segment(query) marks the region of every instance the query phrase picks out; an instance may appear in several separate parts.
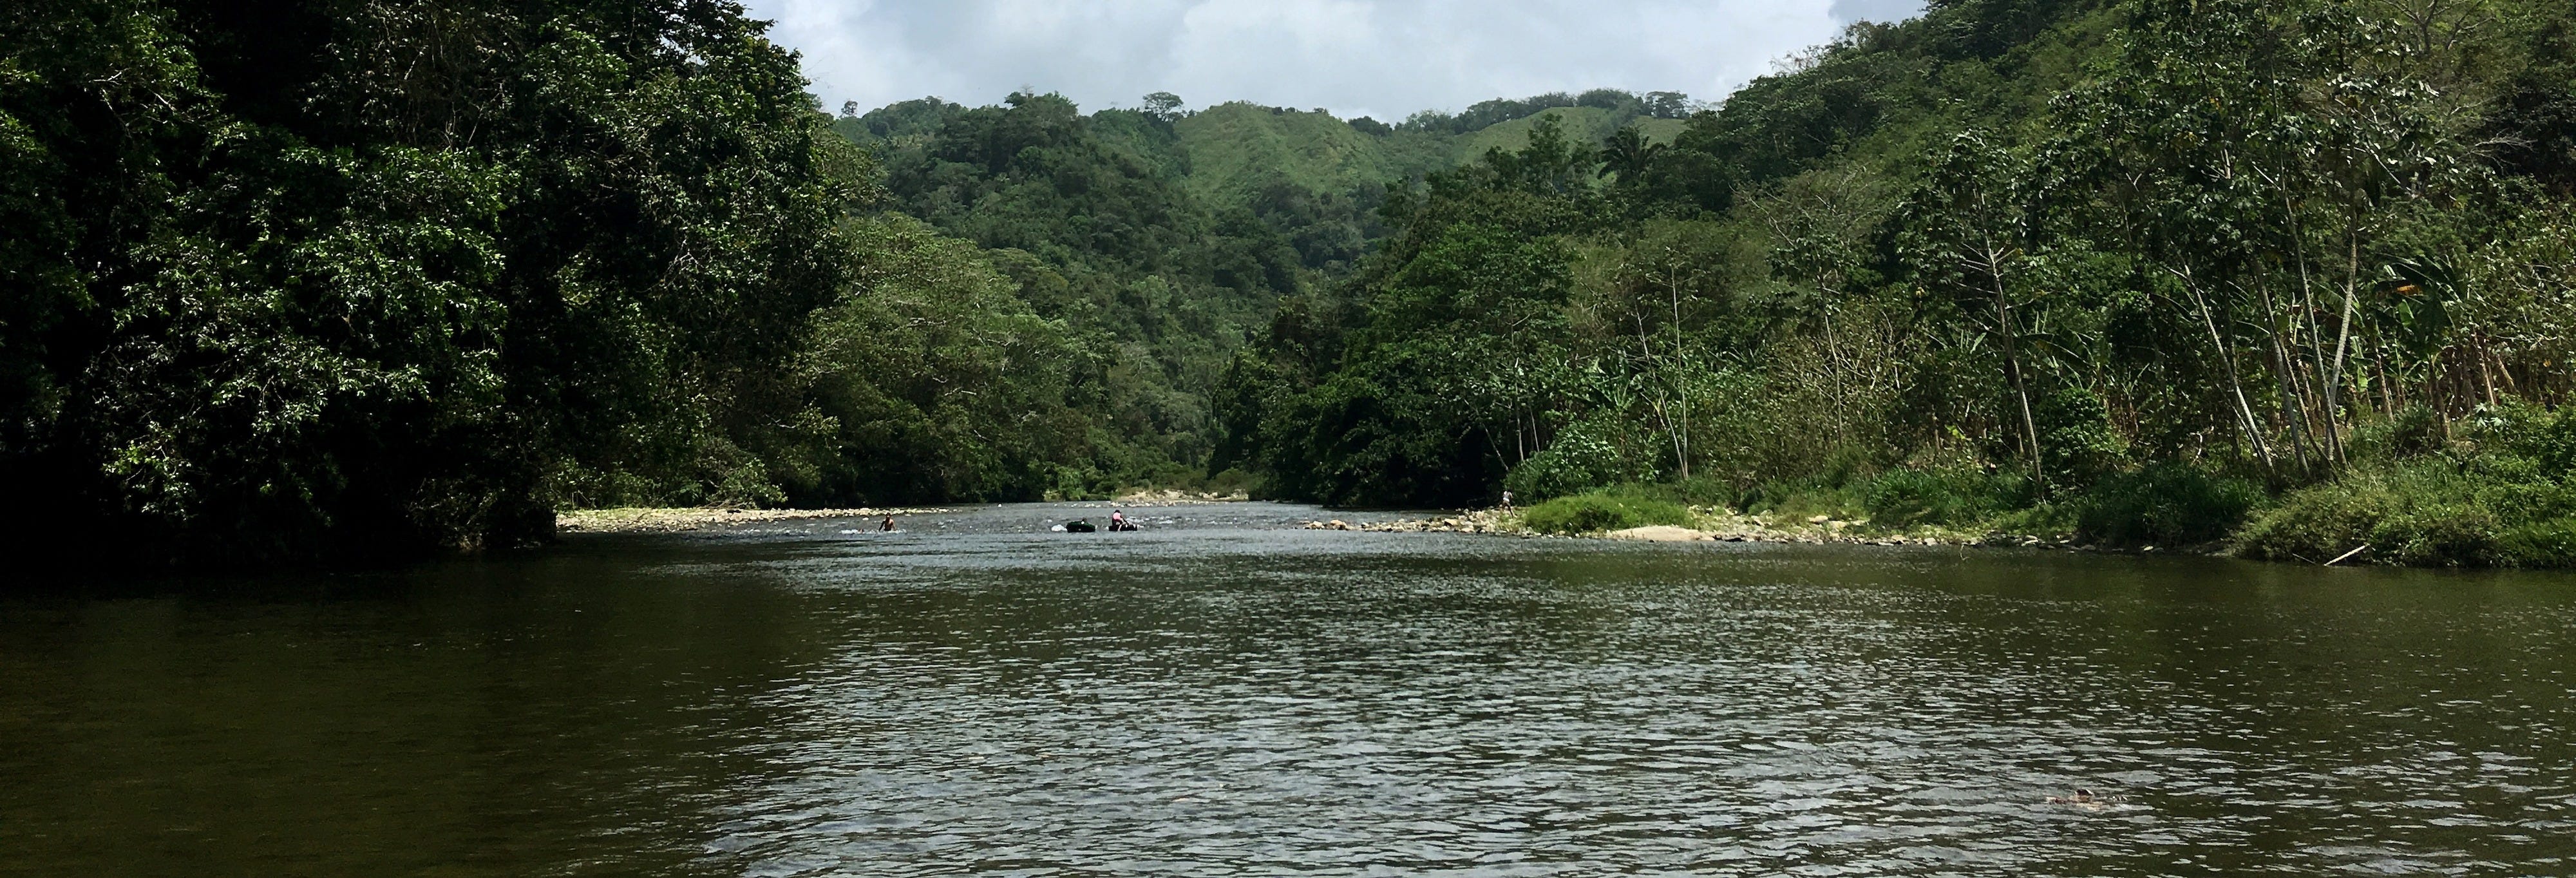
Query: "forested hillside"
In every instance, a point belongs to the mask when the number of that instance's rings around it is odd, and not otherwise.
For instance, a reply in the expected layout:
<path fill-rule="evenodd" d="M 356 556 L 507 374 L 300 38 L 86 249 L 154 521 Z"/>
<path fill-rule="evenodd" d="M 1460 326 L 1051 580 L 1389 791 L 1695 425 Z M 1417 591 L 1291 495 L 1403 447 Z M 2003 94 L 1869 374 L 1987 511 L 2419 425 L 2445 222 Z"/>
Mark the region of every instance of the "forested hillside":
<path fill-rule="evenodd" d="M 1519 149 L 1541 125 L 1593 144 L 1632 128 L 1658 144 L 1680 132 L 1685 96 L 1597 90 L 1481 103 L 1455 116 L 1426 112 L 1398 124 L 1235 102 L 1189 112 L 1175 94 L 1148 95 L 1140 108 L 1083 111 L 1058 95 L 1014 94 L 998 105 L 971 107 L 934 99 L 908 101 L 864 113 L 847 106 L 833 126 L 883 164 L 887 208 L 970 244 L 979 258 L 1006 272 L 1029 309 L 1058 324 L 1093 363 L 1074 383 L 1086 393 L 1071 409 L 1094 425 L 1088 442 L 1058 447 L 1078 452 L 1031 462 L 1054 477 L 947 492 L 864 492 L 855 496 L 914 499 L 1005 499 L 1090 496 L 1133 485 L 1242 487 L 1246 475 L 1210 465 L 1225 433 L 1211 402 L 1238 348 L 1269 326 L 1280 301 L 1344 285 L 1387 232 L 1386 193 L 1500 150 Z"/>
<path fill-rule="evenodd" d="M 2071 531 L 2100 543 L 2198 544 L 2235 534 L 2249 555 L 2321 561 L 2356 550 L 2385 563 L 2562 565 L 2576 560 L 2576 420 L 2561 419 L 2575 301 L 2576 11 L 2556 2 L 1950 2 L 1900 26 L 1865 25 L 1691 120 L 1668 148 L 1629 138 L 1600 151 L 1543 129 L 1531 144 L 1388 195 L 1390 236 L 1348 283 L 1289 298 L 1269 332 L 1229 372 L 1223 464 L 1251 465 L 1281 494 L 1340 503 L 1450 505 L 1597 491 L 1873 518 L 1877 524 Z"/>

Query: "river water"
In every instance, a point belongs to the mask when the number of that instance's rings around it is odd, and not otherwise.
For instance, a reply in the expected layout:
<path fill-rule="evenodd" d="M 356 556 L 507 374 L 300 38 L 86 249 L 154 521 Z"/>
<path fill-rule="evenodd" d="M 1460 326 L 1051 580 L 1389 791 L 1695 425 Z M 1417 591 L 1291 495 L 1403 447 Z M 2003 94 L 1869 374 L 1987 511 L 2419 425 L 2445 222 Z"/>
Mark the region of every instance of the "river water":
<path fill-rule="evenodd" d="M 855 521 L 794 521 L 683 535 L 577 537 L 550 551 L 385 573 L 93 588 L 87 597 L 0 598 L 0 875 L 1601 875 L 2576 875 L 2576 576 L 2302 568 L 2202 559 L 1954 549 L 1645 544 L 1297 530 L 1313 508 L 1230 503 L 1143 511 L 1144 533 L 1055 534 L 1045 525 L 1102 508 L 1014 505 L 917 516 L 892 535 Z M 2077 787 L 2098 793 L 2092 805 L 2049 804 Z"/>

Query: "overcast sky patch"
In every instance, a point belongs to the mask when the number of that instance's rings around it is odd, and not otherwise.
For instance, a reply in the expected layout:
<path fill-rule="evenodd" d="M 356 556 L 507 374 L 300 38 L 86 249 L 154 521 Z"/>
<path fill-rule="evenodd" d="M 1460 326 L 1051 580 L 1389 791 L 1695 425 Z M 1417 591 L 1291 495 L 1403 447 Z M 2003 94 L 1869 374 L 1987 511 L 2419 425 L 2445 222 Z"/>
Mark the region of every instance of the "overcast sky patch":
<path fill-rule="evenodd" d="M 1796 50 L 1829 40 L 1853 20 L 1897 20 L 1920 12 L 1919 0 L 1227 0 L 747 0 L 754 16 L 775 21 L 772 38 L 803 53 L 805 72 L 827 108 L 853 101 L 863 110 L 926 95 L 972 105 L 992 104 L 1019 88 L 1062 93 L 1087 109 L 1135 105 L 1149 92 L 1173 91 L 1194 108 L 1234 100 L 1396 120 L 1420 109 L 1459 110 L 1480 100 L 1603 87 L 1686 92 L 1699 99 L 1718 99 Z"/>

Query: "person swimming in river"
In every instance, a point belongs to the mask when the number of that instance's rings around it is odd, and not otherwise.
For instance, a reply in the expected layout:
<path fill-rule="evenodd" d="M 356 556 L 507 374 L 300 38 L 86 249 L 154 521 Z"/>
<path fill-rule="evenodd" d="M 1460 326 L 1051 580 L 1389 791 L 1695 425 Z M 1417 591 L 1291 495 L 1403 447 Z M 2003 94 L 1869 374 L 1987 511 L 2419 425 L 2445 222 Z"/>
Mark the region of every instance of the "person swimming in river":
<path fill-rule="evenodd" d="M 881 532 L 892 532 L 896 530 L 896 524 L 894 518 L 890 515 L 884 517 L 881 523 Z"/>
<path fill-rule="evenodd" d="M 2050 796 L 2045 799 L 2048 804 L 2068 805 L 2093 810 L 2102 810 L 2114 797 L 2099 796 L 2089 789 L 2078 788 L 2069 796 Z"/>
<path fill-rule="evenodd" d="M 1125 531 L 1131 529 L 1121 510 L 1113 510 L 1110 520 L 1110 530 L 1114 532 Z"/>

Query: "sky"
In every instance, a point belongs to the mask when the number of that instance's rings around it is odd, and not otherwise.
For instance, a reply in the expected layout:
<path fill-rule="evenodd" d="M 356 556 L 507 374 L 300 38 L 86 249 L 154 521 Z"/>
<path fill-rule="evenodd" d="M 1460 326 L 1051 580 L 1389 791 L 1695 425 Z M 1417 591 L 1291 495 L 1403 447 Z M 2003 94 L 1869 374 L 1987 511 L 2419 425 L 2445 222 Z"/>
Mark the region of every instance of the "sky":
<path fill-rule="evenodd" d="M 1191 109 L 1236 100 L 1395 121 L 1424 108 L 1455 112 L 1481 100 L 1606 87 L 1635 91 L 1676 91 L 1715 101 L 1799 49 L 1830 40 L 1854 20 L 1897 20 L 1920 12 L 1922 0 L 745 0 L 754 17 L 775 21 L 771 38 L 802 53 L 807 76 L 828 109 L 854 101 L 861 111 L 929 95 L 968 105 L 989 105 L 1020 89 L 1062 93 L 1087 110 L 1137 106 L 1151 92 L 1175 92 Z"/>

